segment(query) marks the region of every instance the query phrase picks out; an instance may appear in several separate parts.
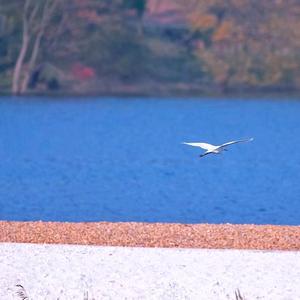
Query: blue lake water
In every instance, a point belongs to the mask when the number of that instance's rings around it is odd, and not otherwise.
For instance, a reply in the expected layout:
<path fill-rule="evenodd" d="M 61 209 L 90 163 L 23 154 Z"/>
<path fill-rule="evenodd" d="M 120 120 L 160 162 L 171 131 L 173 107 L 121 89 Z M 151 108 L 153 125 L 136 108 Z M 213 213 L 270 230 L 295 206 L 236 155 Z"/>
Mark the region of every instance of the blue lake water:
<path fill-rule="evenodd" d="M 90 221 L 144 221 L 149 222 L 285 224 L 300 225 L 300 101 L 290 100 L 248 100 L 236 99 L 230 100 L 198 99 L 91 99 L 24 99 L 2 98 L 0 102 L 0 220 Z M 202 149 L 181 145 L 182 141 L 202 141 L 218 144 L 234 139 L 254 137 L 254 142 L 234 145 L 226 153 L 199 158 Z"/>

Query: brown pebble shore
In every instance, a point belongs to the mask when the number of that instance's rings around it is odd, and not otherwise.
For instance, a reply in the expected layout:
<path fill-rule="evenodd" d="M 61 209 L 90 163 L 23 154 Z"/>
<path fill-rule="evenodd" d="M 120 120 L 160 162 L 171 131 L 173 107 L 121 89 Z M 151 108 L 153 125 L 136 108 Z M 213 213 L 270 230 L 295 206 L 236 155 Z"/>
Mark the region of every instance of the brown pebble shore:
<path fill-rule="evenodd" d="M 148 247 L 191 248 L 224 249 L 245 249 L 268 250 L 300 250 L 300 226 L 249 225 L 218 224 L 199 224 L 143 223 L 126 222 L 114 223 L 107 222 L 91 223 L 45 222 L 16 222 L 0 221 L 0 242 L 24 243 L 71 244 L 113 246 Z"/>

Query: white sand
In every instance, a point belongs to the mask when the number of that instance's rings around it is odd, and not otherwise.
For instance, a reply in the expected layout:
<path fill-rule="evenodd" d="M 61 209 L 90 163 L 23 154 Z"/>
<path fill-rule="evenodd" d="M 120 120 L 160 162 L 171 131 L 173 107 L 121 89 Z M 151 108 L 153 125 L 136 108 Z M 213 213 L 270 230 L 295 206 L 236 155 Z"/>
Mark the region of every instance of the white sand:
<path fill-rule="evenodd" d="M 88 299 L 179 299 L 212 300 L 235 299 L 235 292 L 238 288 L 245 300 L 257 299 L 288 300 L 300 299 L 300 252 L 264 251 L 232 250 L 174 249 L 109 247 L 63 245 L 45 245 L 0 243 L 0 300 L 22 299 L 16 295 L 17 289 L 14 285 L 19 284 L 24 286 L 30 299 L 37 300 L 50 300 L 87 299 L 83 297 L 88 291 Z"/>

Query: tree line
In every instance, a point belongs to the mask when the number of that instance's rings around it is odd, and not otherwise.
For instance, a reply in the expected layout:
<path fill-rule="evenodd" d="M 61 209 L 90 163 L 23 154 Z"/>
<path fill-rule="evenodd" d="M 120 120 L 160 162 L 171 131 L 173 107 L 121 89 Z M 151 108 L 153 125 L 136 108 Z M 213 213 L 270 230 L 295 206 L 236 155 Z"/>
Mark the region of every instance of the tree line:
<path fill-rule="evenodd" d="M 300 4 L 298 0 L 272 0 L 268 1 L 238 0 L 160 0 L 28 0 L 10 0 L 0 4 L 0 88 L 17 95 L 35 92 L 63 91 L 76 93 L 77 89 L 84 91 L 104 92 L 118 88 L 125 91 L 139 87 L 146 90 L 148 86 L 175 89 L 205 88 L 218 89 L 222 92 L 237 89 L 275 89 L 298 90 L 300 86 Z M 154 7 L 161 5 L 162 9 L 155 15 L 148 10 L 149 6 Z M 175 18 L 170 22 L 170 15 Z M 167 9 L 172 3 L 172 9 Z"/>

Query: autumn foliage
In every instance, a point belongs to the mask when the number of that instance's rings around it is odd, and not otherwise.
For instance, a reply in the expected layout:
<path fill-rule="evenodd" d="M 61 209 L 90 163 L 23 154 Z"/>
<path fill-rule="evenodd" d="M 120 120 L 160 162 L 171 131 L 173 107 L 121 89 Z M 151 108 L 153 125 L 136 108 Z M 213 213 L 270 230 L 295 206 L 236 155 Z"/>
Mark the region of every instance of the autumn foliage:
<path fill-rule="evenodd" d="M 276 0 L 264 1 L 242 0 L 73 0 L 12 0 L 0 2 L 0 90 L 9 90 L 17 73 L 21 88 L 17 89 L 20 93 L 33 92 L 41 88 L 50 89 L 55 85 L 55 93 L 59 89 L 64 92 L 78 92 L 78 86 L 82 83 L 81 91 L 94 89 L 95 92 L 105 93 L 107 87 L 121 90 L 152 90 L 169 89 L 170 93 L 179 89 L 198 92 L 210 90 L 223 92 L 238 90 L 287 90 L 300 90 L 300 2 L 296 0 Z M 44 23 L 42 32 L 38 30 L 45 4 L 53 9 Z M 24 24 L 30 28 L 25 28 L 29 33 L 24 47 Z M 26 7 L 23 3 L 30 3 L 30 11 L 28 4 L 24 22 L 24 14 Z"/>
<path fill-rule="evenodd" d="M 285 87 L 299 87 L 300 81 L 300 17 L 300 2 L 293 0 L 284 1 L 278 0 L 269 1 L 233 0 L 222 1 L 218 0 L 205 1 L 201 0 L 186 0 L 185 7 L 189 6 L 188 17 L 190 25 L 196 39 L 205 41 L 205 47 L 196 48 L 195 52 L 205 65 L 215 82 L 226 88 L 237 86 L 252 87 L 268 87 L 272 86 Z"/>

